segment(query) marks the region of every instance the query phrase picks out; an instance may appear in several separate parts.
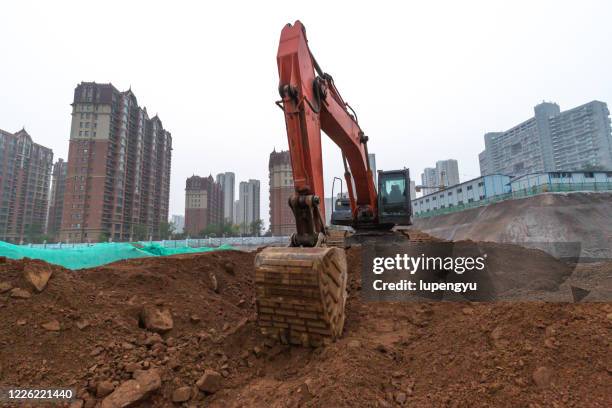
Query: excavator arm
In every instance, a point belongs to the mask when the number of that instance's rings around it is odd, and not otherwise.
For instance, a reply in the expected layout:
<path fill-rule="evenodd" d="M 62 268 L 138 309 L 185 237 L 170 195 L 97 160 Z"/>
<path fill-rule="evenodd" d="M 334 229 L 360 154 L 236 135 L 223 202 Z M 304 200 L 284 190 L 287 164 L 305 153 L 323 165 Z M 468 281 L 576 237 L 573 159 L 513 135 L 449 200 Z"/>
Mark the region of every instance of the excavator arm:
<path fill-rule="evenodd" d="M 368 158 L 367 139 L 359 125 L 355 114 L 339 93 L 331 76 L 323 72 L 309 50 L 304 26 L 297 20 L 294 25 L 287 25 L 282 29 L 277 58 L 281 101 L 276 102 L 284 111 L 295 189 L 289 200 L 296 222 L 296 230 L 291 239 L 291 246 L 285 248 L 271 247 L 263 249 L 255 258 L 256 303 L 258 322 L 263 334 L 291 344 L 318 345 L 337 338 L 342 334 L 345 317 L 347 266 L 344 248 L 326 246 L 323 168 L 322 164 L 321 129 L 341 148 L 350 201 L 352 225 L 358 229 L 382 227 L 410 221 L 410 198 L 407 193 L 408 169 L 379 173 L 379 185 L 384 187 L 378 196 Z"/>
<path fill-rule="evenodd" d="M 292 239 L 292 246 L 317 246 L 321 241 L 325 232 L 324 186 L 322 162 L 321 137 L 321 130 L 328 135 L 341 150 L 344 163 L 346 184 L 348 188 L 351 209 L 355 225 L 371 224 L 377 222 L 377 195 L 374 183 L 374 178 L 368 162 L 367 138 L 357 122 L 356 115 L 349 112 L 350 107 L 342 98 L 335 85 L 332 77 L 323 72 L 312 55 L 308 46 L 305 28 L 301 22 L 296 21 L 294 25 L 287 24 L 282 30 L 277 57 L 279 76 L 279 92 L 282 99 L 279 103 L 284 112 L 294 180 L 295 192 L 288 201 L 296 220 L 296 233 Z"/>

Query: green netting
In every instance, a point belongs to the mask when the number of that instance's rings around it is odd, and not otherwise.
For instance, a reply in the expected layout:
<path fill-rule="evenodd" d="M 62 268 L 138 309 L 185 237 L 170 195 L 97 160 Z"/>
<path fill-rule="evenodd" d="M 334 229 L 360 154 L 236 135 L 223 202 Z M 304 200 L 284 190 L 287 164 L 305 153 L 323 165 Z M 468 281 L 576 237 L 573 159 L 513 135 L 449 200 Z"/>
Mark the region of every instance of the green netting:
<path fill-rule="evenodd" d="M 129 243 L 100 243 L 84 247 L 53 249 L 35 248 L 16 245 L 0 241 L 0 255 L 13 259 L 29 258 L 38 259 L 70 269 L 78 269 L 94 267 L 125 259 L 138 258 L 154 256 L 164 256 L 181 254 L 233 249 L 230 245 L 224 245 L 218 248 L 203 247 L 197 248 L 184 247 L 180 248 L 165 248 L 157 244 L 149 244 L 139 247 Z"/>
<path fill-rule="evenodd" d="M 165 256 L 182 254 L 189 253 L 196 253 L 213 251 L 220 250 L 229 250 L 234 249 L 231 245 L 225 244 L 218 247 L 200 247 L 196 248 L 186 247 L 170 248 L 164 247 L 158 244 L 149 244 L 144 246 L 140 249 L 154 256 Z"/>

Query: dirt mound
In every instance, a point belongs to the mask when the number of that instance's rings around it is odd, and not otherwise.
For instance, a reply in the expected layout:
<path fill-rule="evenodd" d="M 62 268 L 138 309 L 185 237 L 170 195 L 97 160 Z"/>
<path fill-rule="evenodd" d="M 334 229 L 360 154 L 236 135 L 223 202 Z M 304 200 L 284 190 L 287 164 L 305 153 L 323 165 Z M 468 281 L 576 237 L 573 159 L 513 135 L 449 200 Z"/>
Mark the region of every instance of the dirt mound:
<path fill-rule="evenodd" d="M 357 406 L 371 407 L 490 406 L 611 406 L 612 396 L 609 390 L 612 362 L 609 354 L 612 305 L 603 303 L 576 304 L 544 303 L 367 303 L 361 297 L 361 249 L 355 246 L 346 252 L 349 263 L 349 295 L 345 333 L 341 340 L 322 349 L 295 348 L 271 343 L 262 337 L 255 326 L 253 280 L 253 254 L 233 251 L 162 258 L 135 259 L 88 270 L 71 271 L 30 260 L 17 261 L 1 260 L 0 275 L 0 385 L 71 387 L 78 391 L 79 402 L 74 406 L 109 407 L 128 402 L 137 407 L 187 406 L 192 407 L 293 406 L 316 407 Z M 33 265 L 53 271 L 48 282 L 40 294 L 24 277 L 24 270 Z M 592 276 L 612 269 L 612 264 L 592 265 L 582 274 Z M 524 256 L 520 249 L 512 257 Z"/>
<path fill-rule="evenodd" d="M 582 193 L 563 194 L 555 193 L 542 194 L 528 198 L 504 201 L 486 206 L 434 217 L 415 219 L 415 227 L 439 238 L 458 241 L 467 239 L 517 244 L 541 249 L 558 258 L 574 258 L 578 256 L 583 260 L 589 261 L 595 259 L 612 259 L 612 224 L 609 219 L 612 208 L 612 192 Z"/>

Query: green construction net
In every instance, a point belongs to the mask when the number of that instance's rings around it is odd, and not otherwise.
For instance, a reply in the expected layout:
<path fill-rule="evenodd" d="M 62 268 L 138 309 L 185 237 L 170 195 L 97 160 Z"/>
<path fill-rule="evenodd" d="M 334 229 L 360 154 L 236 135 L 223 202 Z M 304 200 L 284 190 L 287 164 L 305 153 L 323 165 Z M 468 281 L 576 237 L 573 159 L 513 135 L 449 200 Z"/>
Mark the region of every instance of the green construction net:
<path fill-rule="evenodd" d="M 155 243 L 143 245 L 128 243 L 99 243 L 88 246 L 57 248 L 40 248 L 16 245 L 0 241 L 0 255 L 13 259 L 31 258 L 38 259 L 70 269 L 80 269 L 94 267 L 126 259 L 156 256 L 164 256 L 234 249 L 229 245 L 224 245 L 216 248 L 208 247 L 193 248 L 189 247 L 167 248 Z"/>

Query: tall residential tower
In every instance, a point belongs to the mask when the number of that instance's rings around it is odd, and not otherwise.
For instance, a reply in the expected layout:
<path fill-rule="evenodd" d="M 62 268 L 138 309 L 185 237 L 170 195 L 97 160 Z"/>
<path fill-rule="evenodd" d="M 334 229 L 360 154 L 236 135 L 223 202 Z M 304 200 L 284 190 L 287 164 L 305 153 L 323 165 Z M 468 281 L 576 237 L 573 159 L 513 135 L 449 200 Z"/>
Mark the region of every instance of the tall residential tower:
<path fill-rule="evenodd" d="M 288 203 L 289 198 L 294 192 L 294 187 L 290 155 L 288 151 L 283 151 L 277 152 L 274 150 L 270 155 L 269 161 L 270 215 L 270 228 L 272 235 L 279 236 L 291 235 L 295 230 L 295 221 L 290 207 Z"/>
<path fill-rule="evenodd" d="M 49 187 L 53 155 L 52 150 L 39 144 L 34 143 L 30 135 L 23 129 L 13 134 L 0 130 L 0 240 L 18 243 L 38 235 L 42 235 L 45 229 L 47 216 Z"/>
<path fill-rule="evenodd" d="M 232 172 L 225 172 L 217 175 L 216 180 L 220 185 L 223 193 L 224 199 L 224 203 L 223 216 L 225 220 L 231 223 L 233 222 L 235 217 L 234 213 L 235 181 L 235 174 Z"/>
<path fill-rule="evenodd" d="M 236 222 L 240 227 L 241 233 L 248 234 L 252 233 L 251 227 L 254 221 L 260 220 L 260 180 L 251 179 L 246 182 L 240 182 L 239 187 L 239 197 L 237 207 Z"/>
<path fill-rule="evenodd" d="M 223 218 L 223 195 L 221 185 L 215 181 L 211 175 L 207 177 L 202 177 L 194 175 L 186 180 L 186 184 L 184 233 L 193 237 L 201 235 L 207 227 L 214 225 L 219 226 Z"/>
<path fill-rule="evenodd" d="M 159 224 L 168 220 L 168 215 L 172 138 L 170 132 L 165 130 L 158 116 L 149 117 L 146 108 L 139 107 L 135 94 L 130 90 L 120 92 L 111 84 L 98 84 L 94 82 L 82 82 L 75 89 L 72 107 L 72 120 L 69 146 L 68 169 L 62 219 L 61 238 L 73 242 L 113 240 L 120 241 L 159 237 Z"/>

